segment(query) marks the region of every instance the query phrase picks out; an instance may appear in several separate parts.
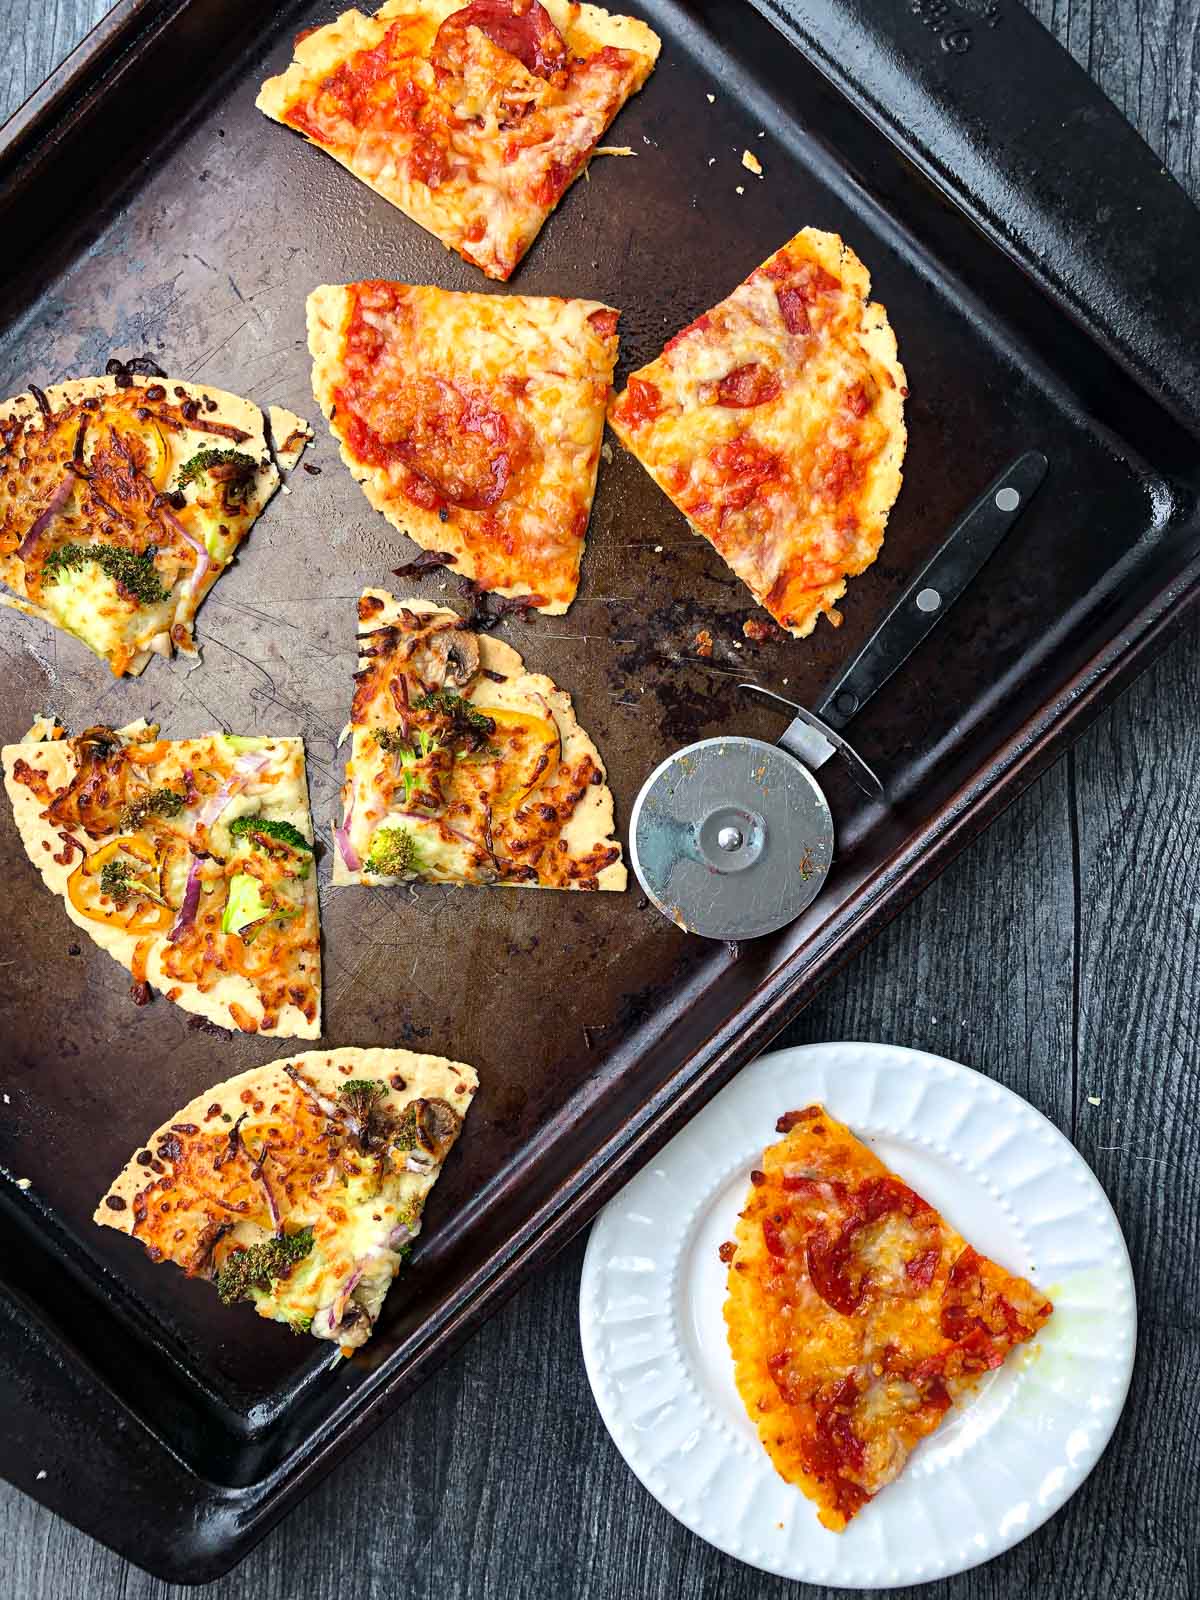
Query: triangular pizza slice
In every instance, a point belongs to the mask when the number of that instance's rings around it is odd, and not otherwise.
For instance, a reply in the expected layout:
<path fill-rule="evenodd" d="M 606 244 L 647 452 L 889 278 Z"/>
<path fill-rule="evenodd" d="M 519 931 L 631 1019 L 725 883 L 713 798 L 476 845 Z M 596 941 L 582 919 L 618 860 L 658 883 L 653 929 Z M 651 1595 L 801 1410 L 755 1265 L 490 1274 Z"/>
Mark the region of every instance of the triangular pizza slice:
<path fill-rule="evenodd" d="M 837 627 L 847 578 L 863 572 L 879 554 L 889 513 L 898 495 L 907 437 L 903 417 L 906 380 L 885 308 L 868 300 L 870 277 L 862 262 L 839 236 L 806 227 L 779 249 L 726 298 L 670 339 L 657 359 L 634 373 L 609 409 L 610 425 L 699 534 L 708 540 L 776 621 L 797 638 L 810 634 L 822 613 Z"/>
<path fill-rule="evenodd" d="M 122 369 L 115 374 L 36 388 L 0 404 L 0 579 L 14 594 L 2 602 L 51 623 L 79 639 L 107 662 L 115 675 L 140 673 L 153 654 L 194 653 L 193 622 L 199 606 L 280 484 L 260 409 L 246 399 L 205 386 Z M 289 412 L 275 410 L 276 423 L 304 442 L 308 426 Z"/>
<path fill-rule="evenodd" d="M 118 731 L 98 725 L 70 739 L 43 721 L 37 730 L 52 736 L 9 745 L 0 754 L 18 835 L 47 887 L 63 899 L 68 918 L 132 974 L 134 1002 L 144 1005 L 153 986 L 185 1010 L 239 1031 L 310 1038 L 320 1035 L 320 953 L 315 866 L 302 739 L 211 735 L 176 741 L 159 739 L 156 727 L 140 723 Z"/>
<path fill-rule="evenodd" d="M 1034 1285 L 981 1255 L 932 1207 L 818 1104 L 781 1116 L 776 1129 L 785 1136 L 765 1151 L 732 1241 L 720 1253 L 730 1263 L 725 1314 L 738 1391 L 776 1469 L 816 1504 L 821 1523 L 837 1532 L 902 1470 L 912 1449 L 1018 1347 L 1034 1337 L 1052 1313 L 1052 1303 Z"/>
<path fill-rule="evenodd" d="M 334 884 L 416 881 L 592 890 L 623 890 L 627 876 L 614 831 L 613 799 L 596 745 L 576 721 L 570 698 L 545 675 L 530 673 L 510 644 L 471 630 L 457 613 L 417 599 L 398 600 L 384 591 L 366 590 L 359 601 L 359 662 L 350 720 L 351 750 L 342 792 L 343 820 L 335 832 Z"/>
<path fill-rule="evenodd" d="M 479 1080 L 468 1064 L 399 1049 L 344 1048 L 303 1054 L 246 1071 L 198 1095 L 147 1139 L 111 1185 L 96 1209 L 94 1221 L 139 1239 L 155 1261 L 170 1260 L 190 1275 L 209 1279 L 225 1302 L 250 1300 L 259 1315 L 338 1344 L 347 1353 L 369 1339 L 389 1288 L 420 1229 L 425 1202 L 458 1135 Z"/>
<path fill-rule="evenodd" d="M 504 597 L 524 596 L 546 614 L 563 613 L 575 597 L 602 444 L 604 417 L 618 345 L 616 310 L 591 300 L 464 293 L 376 281 L 317 288 L 307 302 L 314 393 L 347 462 L 371 504 L 426 550 L 441 552 L 457 573 Z"/>
<path fill-rule="evenodd" d="M 392 0 L 371 18 L 354 9 L 296 39 L 294 61 L 283 74 L 265 81 L 256 104 L 266 115 L 298 131 L 462 257 L 496 279 L 507 280 L 571 182 L 585 169 L 608 125 L 652 72 L 661 42 L 646 24 L 587 4 L 531 0 Z"/>

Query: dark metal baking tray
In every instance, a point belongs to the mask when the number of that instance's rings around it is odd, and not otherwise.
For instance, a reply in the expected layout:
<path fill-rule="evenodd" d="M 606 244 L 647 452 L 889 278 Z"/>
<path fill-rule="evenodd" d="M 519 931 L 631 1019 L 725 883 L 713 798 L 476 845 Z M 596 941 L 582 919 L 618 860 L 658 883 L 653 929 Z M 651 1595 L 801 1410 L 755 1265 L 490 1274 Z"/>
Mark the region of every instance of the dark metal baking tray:
<path fill-rule="evenodd" d="M 911 386 L 906 480 L 879 563 L 850 587 L 842 630 L 795 642 L 738 648 L 749 598 L 623 451 L 603 465 L 580 598 L 566 617 L 508 625 L 509 639 L 568 690 L 608 761 L 622 825 L 641 779 L 670 748 L 722 730 L 776 736 L 781 721 L 733 689 L 746 674 L 808 701 L 865 637 L 956 514 L 1010 456 L 1036 445 L 1052 462 L 1045 488 L 988 570 L 853 727 L 864 756 L 889 779 L 892 809 L 868 809 L 848 782 L 830 783 L 841 848 L 826 890 L 797 926 L 735 951 L 684 937 L 637 895 L 323 891 L 326 1043 L 412 1043 L 476 1061 L 483 1083 L 464 1138 L 434 1196 L 420 1251 L 363 1356 L 332 1369 L 322 1350 L 234 1309 L 88 1222 L 95 1196 L 145 1132 L 207 1083 L 283 1053 L 277 1041 L 212 1038 L 164 1001 L 133 1009 L 121 970 L 69 929 L 25 862 L 5 807 L 0 822 L 7 948 L 0 974 L 0 1164 L 31 1187 L 1 1182 L 0 1471 L 153 1573 L 193 1581 L 221 1573 L 484 1318 L 1059 751 L 1162 645 L 1200 586 L 1200 220 L 1154 156 L 1013 0 L 779 3 L 637 1 L 665 40 L 659 69 L 613 130 L 638 158 L 602 161 L 565 197 L 510 290 L 595 295 L 623 308 L 621 371 L 637 366 L 804 223 L 840 230 L 867 262 L 898 332 Z M 127 0 L 3 133 L 0 168 L 5 267 L 0 393 L 102 368 L 108 355 L 151 352 L 170 370 L 311 415 L 303 299 L 314 283 L 375 275 L 481 289 L 479 277 L 329 161 L 254 111 L 256 84 L 288 59 L 292 33 L 332 15 L 332 5 Z M 178 736 L 214 727 L 305 735 L 316 819 L 332 815 L 353 656 L 354 596 L 412 552 L 363 501 L 318 420 L 314 476 L 296 473 L 200 613 L 201 669 L 155 662 L 140 680 L 113 683 L 83 649 L 7 612 L 0 616 L 0 737 L 15 738 L 47 704 L 75 725 L 147 715 Z M 696 660 L 691 639 L 705 625 L 718 641 L 713 661 Z M 763 160 L 761 182 L 739 166 L 747 146 Z"/>

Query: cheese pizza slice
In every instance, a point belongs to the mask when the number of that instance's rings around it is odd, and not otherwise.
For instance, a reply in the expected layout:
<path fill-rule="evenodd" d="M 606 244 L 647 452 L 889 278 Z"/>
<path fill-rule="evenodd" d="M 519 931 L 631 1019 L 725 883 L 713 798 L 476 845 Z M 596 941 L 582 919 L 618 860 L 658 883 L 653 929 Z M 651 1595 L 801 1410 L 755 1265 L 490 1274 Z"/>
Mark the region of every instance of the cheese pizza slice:
<path fill-rule="evenodd" d="M 194 614 L 280 483 L 260 409 L 246 399 L 204 386 L 120 368 L 114 373 L 31 390 L 0 405 L 0 579 L 16 596 L 2 602 L 53 624 L 84 642 L 119 675 L 140 673 L 154 653 L 193 652 Z M 301 440 L 307 425 L 290 413 L 274 408 L 274 419 Z"/>
<path fill-rule="evenodd" d="M 359 600 L 359 659 L 350 725 L 352 745 L 342 792 L 343 821 L 335 831 L 334 883 L 386 884 L 411 881 L 617 891 L 626 886 L 626 871 L 614 833 L 613 799 L 596 746 L 576 720 L 570 698 L 545 675 L 530 673 L 511 645 L 466 627 L 458 614 L 417 599 L 397 600 L 385 592 L 367 590 Z"/>
<path fill-rule="evenodd" d="M 565 611 L 575 595 L 597 472 L 617 341 L 618 312 L 595 301 L 463 293 L 384 282 L 319 287 L 308 298 L 308 327 L 315 394 L 347 463 L 372 505 L 425 549 L 444 553 L 458 573 L 503 596 L 525 596 L 549 615 Z"/>
<path fill-rule="evenodd" d="M 154 1261 L 171 1260 L 189 1275 L 212 1281 L 224 1302 L 250 1301 L 259 1315 L 338 1344 L 346 1354 L 369 1339 L 389 1288 L 420 1229 L 425 1202 L 459 1133 L 479 1080 L 467 1064 L 399 1049 L 344 1048 L 299 1055 L 246 1071 L 200 1094 L 147 1139 L 110 1186 L 93 1219 L 141 1241 Z"/>
<path fill-rule="evenodd" d="M 489 277 L 507 280 L 571 182 L 583 171 L 610 122 L 652 72 L 661 42 L 645 24 L 586 4 L 555 0 L 392 0 L 371 18 L 354 9 L 296 38 L 294 63 L 263 85 L 256 104 L 267 115 L 302 134 Z"/>
<path fill-rule="evenodd" d="M 871 280 L 861 261 L 837 235 L 805 228 L 760 266 L 730 296 L 673 337 L 656 360 L 635 373 L 608 410 L 611 426 L 700 535 L 704 536 L 780 625 L 799 638 L 811 633 L 821 613 L 840 625 L 836 603 L 845 593 L 847 577 L 862 573 L 878 556 L 890 510 L 899 492 L 906 437 L 903 415 L 906 380 L 884 307 L 867 301 Z"/>
<path fill-rule="evenodd" d="M 96 725 L 71 739 L 42 718 L 27 740 L 2 749 L 4 777 L 19 837 L 48 889 L 63 899 L 69 919 L 132 974 L 134 1003 L 147 1003 L 152 984 L 183 1009 L 239 1031 L 305 1037 L 320 1034 L 320 952 L 315 868 L 302 739 L 217 735 L 174 741 L 159 739 L 156 726 L 140 723 L 118 730 Z"/>
<path fill-rule="evenodd" d="M 786 1137 L 766 1150 L 736 1228 L 736 1243 L 721 1248 L 730 1266 L 725 1314 L 738 1391 L 776 1469 L 815 1502 L 821 1523 L 837 1532 L 902 1470 L 912 1448 L 1018 1346 L 1036 1336 L 1053 1310 L 1041 1291 L 977 1253 L 940 1215 L 818 1104 L 781 1116 L 776 1129 Z"/>

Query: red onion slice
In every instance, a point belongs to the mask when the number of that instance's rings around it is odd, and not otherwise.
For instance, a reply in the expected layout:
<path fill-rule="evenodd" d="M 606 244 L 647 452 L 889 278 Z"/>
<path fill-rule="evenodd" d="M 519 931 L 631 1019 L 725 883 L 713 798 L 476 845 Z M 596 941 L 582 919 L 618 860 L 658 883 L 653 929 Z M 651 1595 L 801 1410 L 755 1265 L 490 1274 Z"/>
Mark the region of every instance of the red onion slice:
<path fill-rule="evenodd" d="M 192 856 L 183 897 L 180 909 L 168 935 L 168 943 L 175 943 L 194 922 L 198 906 L 201 887 L 200 871 L 202 866 L 199 858 Z"/>
<path fill-rule="evenodd" d="M 24 562 L 33 554 L 47 528 L 61 513 L 69 500 L 76 481 L 74 472 L 69 466 L 47 505 L 31 525 L 24 536 L 15 553 L 18 558 Z"/>
<path fill-rule="evenodd" d="M 354 810 L 354 801 L 352 796 L 346 810 L 346 814 L 342 823 L 334 827 L 333 832 L 336 846 L 347 869 L 353 872 L 361 871 L 361 859 L 350 840 L 349 833 Z"/>
<path fill-rule="evenodd" d="M 185 583 L 183 592 L 186 597 L 193 598 L 202 581 L 214 563 L 203 543 L 194 536 L 174 514 L 168 506 L 164 504 L 158 508 L 161 516 L 195 553 L 197 558 L 195 567 Z"/>
<path fill-rule="evenodd" d="M 229 802 L 271 759 L 269 752 L 242 756 L 235 765 L 234 773 L 221 786 L 217 791 L 206 799 L 196 817 L 196 822 L 199 826 L 207 828 L 215 821 Z"/>

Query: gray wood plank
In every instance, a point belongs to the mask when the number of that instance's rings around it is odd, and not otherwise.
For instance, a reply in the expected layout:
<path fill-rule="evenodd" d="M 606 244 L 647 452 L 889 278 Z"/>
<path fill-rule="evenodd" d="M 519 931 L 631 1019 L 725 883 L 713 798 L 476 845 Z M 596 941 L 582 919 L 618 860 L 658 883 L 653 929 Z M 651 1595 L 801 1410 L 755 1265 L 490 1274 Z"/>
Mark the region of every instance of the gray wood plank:
<path fill-rule="evenodd" d="M 888 1038 L 961 1058 L 1013 1086 L 1074 1136 L 1113 1197 L 1132 1249 L 1141 1303 L 1141 1341 L 1132 1399 L 1113 1444 L 1082 1492 L 1044 1529 L 1004 1557 L 956 1581 L 905 1592 L 945 1600 L 996 1600 L 1052 1594 L 1065 1600 L 1181 1600 L 1200 1591 L 1194 1509 L 1200 1457 L 1194 1398 L 1200 1379 L 1200 1189 L 1196 1175 L 1200 1038 L 1196 899 L 1200 675 L 1200 622 L 1193 621 L 1149 675 L 818 998 L 787 1035 L 787 1043 L 842 1037 Z M 598 1419 L 583 1372 L 576 1327 L 581 1241 L 565 1252 L 229 1578 L 208 1590 L 215 1600 L 390 1596 L 587 1596 L 592 1600 L 782 1597 L 797 1590 L 717 1554 L 672 1521 L 629 1474 Z M 1200 194 L 1200 0 L 1026 0 L 1115 100 L 1194 195 Z M 184 1593 L 138 1572 L 7 1486 L 0 1485 L 0 1543 L 14 1600 L 81 1595 L 153 1600 Z M 0 0 L 0 117 L 13 108 L 104 11 L 102 0 Z"/>

